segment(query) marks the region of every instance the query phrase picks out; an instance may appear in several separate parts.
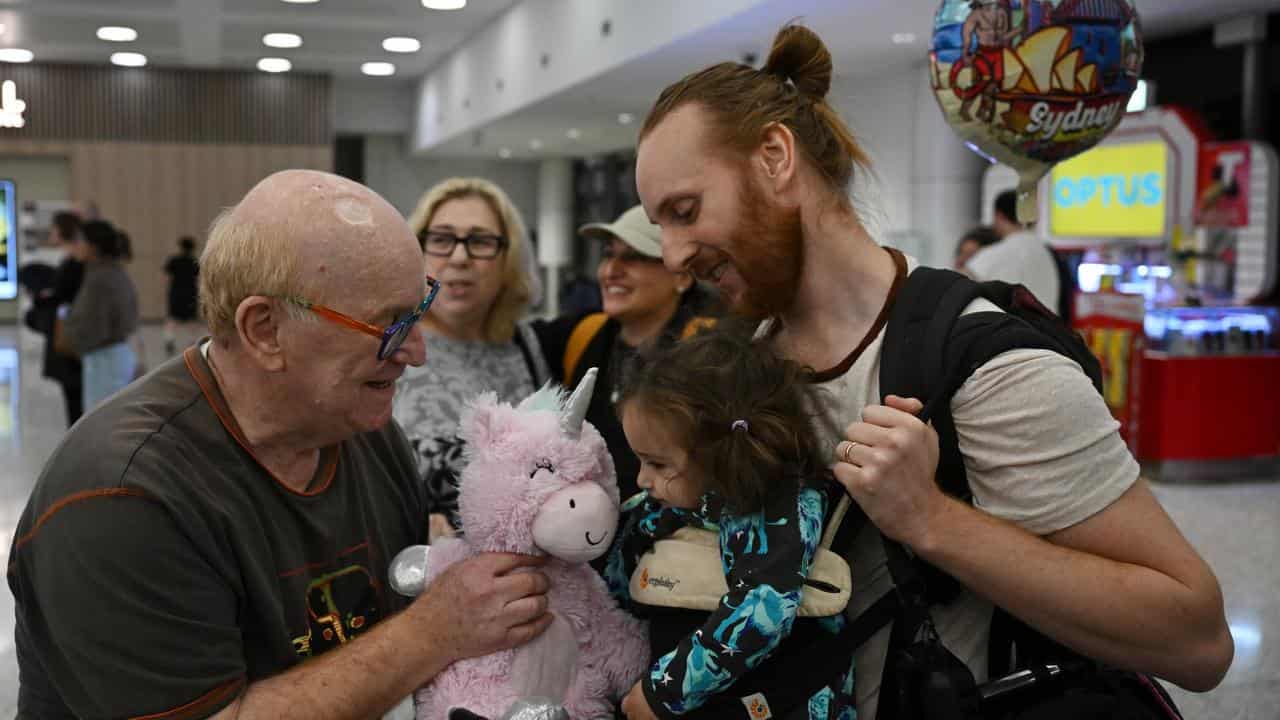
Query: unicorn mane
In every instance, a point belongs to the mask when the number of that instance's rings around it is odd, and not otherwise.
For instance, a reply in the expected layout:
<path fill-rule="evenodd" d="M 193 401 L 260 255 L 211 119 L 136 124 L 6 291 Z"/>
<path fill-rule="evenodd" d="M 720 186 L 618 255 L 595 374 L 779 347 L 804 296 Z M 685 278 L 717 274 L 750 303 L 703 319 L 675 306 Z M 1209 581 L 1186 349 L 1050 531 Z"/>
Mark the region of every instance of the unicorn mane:
<path fill-rule="evenodd" d="M 537 391 L 520 402 L 517 406 L 516 410 L 533 412 L 540 411 L 547 411 L 559 414 L 563 413 L 569 397 L 568 391 L 553 381 L 549 381 Z"/>

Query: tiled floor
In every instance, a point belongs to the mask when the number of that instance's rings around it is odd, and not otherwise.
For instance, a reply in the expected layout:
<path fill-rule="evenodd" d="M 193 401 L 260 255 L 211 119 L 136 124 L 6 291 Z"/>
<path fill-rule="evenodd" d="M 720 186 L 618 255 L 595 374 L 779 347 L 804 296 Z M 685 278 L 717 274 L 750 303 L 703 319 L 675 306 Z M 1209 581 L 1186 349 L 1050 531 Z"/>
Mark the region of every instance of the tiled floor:
<path fill-rule="evenodd" d="M 1221 579 L 1236 645 L 1236 661 L 1221 688 L 1202 696 L 1173 691 L 1188 720 L 1273 720 L 1280 717 L 1280 565 L 1273 557 L 1280 546 L 1280 481 L 1280 475 L 1258 481 L 1201 486 L 1171 485 L 1157 487 L 1157 494 L 1191 541 L 1206 557 Z M 13 530 L 38 471 L 61 437 L 63 429 L 62 401 L 56 386 L 40 378 L 41 339 L 15 327 L 0 327 L 0 553 L 7 554 Z M 0 718 L 12 717 L 15 709 L 16 669 L 12 639 L 13 601 L 6 587 L 0 594 Z M 163 345 L 159 328 L 147 328 L 144 337 L 150 367 L 160 361 Z"/>

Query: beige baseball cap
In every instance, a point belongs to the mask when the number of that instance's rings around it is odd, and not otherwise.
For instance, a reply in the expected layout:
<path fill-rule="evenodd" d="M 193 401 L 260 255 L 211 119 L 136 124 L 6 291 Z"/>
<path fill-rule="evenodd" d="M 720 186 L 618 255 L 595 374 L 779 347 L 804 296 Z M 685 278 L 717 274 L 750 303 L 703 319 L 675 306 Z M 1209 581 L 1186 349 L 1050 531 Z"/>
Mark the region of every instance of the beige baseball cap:
<path fill-rule="evenodd" d="M 605 240 L 611 237 L 617 237 L 638 252 L 648 257 L 657 258 L 662 257 L 659 227 L 651 222 L 642 206 L 638 205 L 628 210 L 612 223 L 593 223 L 582 226 L 578 232 L 583 237 Z"/>

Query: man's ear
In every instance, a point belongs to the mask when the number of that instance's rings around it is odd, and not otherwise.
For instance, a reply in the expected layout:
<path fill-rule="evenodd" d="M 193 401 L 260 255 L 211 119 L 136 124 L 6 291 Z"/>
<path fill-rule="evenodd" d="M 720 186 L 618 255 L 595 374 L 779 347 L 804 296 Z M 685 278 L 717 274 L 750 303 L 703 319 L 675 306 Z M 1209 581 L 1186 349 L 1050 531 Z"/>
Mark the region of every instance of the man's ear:
<path fill-rule="evenodd" d="M 796 139 L 790 128 L 778 121 L 766 126 L 759 146 L 756 151 L 754 161 L 766 186 L 772 188 L 776 194 L 781 194 L 792 184 L 798 171 L 798 163 Z"/>
<path fill-rule="evenodd" d="M 235 319 L 237 331 L 243 351 L 265 370 L 272 372 L 278 372 L 285 369 L 285 362 L 280 339 L 280 330 L 281 322 L 284 318 L 284 310 L 277 301 L 261 296 L 251 296 L 244 299 L 237 308 Z"/>

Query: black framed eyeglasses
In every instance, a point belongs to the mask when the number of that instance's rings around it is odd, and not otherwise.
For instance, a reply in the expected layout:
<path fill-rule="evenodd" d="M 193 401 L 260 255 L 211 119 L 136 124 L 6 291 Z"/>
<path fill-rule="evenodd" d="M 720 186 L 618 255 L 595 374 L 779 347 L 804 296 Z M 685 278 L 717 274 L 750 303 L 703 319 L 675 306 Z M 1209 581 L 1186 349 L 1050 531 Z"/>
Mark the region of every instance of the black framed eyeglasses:
<path fill-rule="evenodd" d="M 418 235 L 424 251 L 429 255 L 448 257 L 452 255 L 458 243 L 463 243 L 468 257 L 472 259 L 494 259 L 508 247 L 508 240 L 504 236 L 488 233 L 473 233 L 466 236 L 458 236 L 450 232 L 438 231 L 427 231 Z"/>
<path fill-rule="evenodd" d="M 413 328 L 430 307 L 439 291 L 440 282 L 429 276 L 426 279 L 428 289 L 424 298 L 416 308 L 384 328 L 369 324 L 320 304 L 313 303 L 302 298 L 285 296 L 280 299 L 304 308 L 332 322 L 381 339 L 377 355 L 379 361 L 385 360 L 401 347 Z"/>

